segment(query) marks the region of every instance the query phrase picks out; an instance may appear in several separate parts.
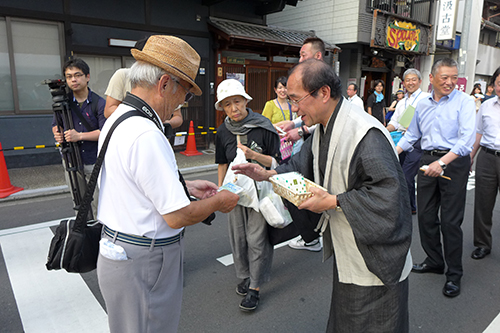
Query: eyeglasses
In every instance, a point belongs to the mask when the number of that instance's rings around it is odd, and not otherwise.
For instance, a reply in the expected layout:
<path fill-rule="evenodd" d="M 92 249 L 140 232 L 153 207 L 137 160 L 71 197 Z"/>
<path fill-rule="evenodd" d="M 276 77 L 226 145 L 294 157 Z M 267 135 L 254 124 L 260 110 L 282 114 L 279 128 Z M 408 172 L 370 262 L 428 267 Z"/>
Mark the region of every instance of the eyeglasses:
<path fill-rule="evenodd" d="M 179 86 L 180 86 L 186 91 L 185 102 L 186 103 L 190 101 L 194 96 L 194 95 L 189 89 L 185 87 L 177 80 L 172 78 L 172 81 L 176 82 Z"/>
<path fill-rule="evenodd" d="M 66 74 L 65 77 L 67 80 L 71 80 L 74 76 L 75 79 L 78 79 L 84 76 L 86 74 L 80 73 L 82 72 L 78 72 L 72 75 L 70 74 Z"/>
<path fill-rule="evenodd" d="M 287 102 L 291 104 L 296 107 L 298 107 L 300 102 L 305 99 L 309 96 L 313 94 L 321 88 L 321 87 L 309 92 L 309 93 L 298 100 L 294 100 L 289 97 L 286 98 Z"/>

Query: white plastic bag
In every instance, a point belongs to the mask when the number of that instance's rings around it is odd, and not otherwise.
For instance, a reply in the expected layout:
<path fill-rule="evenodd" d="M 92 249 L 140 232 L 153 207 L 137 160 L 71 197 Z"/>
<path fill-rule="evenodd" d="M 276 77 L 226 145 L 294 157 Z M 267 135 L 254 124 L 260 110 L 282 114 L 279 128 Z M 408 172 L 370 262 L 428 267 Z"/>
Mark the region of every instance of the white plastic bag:
<path fill-rule="evenodd" d="M 237 148 L 237 153 L 235 158 L 230 164 L 226 173 L 223 183 L 224 186 L 227 183 L 233 183 L 242 188 L 243 188 L 243 192 L 239 194 L 240 198 L 238 202 L 239 205 L 247 207 L 252 208 L 257 212 L 259 212 L 259 200 L 258 198 L 254 180 L 245 175 L 239 174 L 235 174 L 233 170 L 231 169 L 233 165 L 248 163 L 245 156 L 244 152 L 239 148 Z"/>
<path fill-rule="evenodd" d="M 259 208 L 261 213 L 270 226 L 277 228 L 284 228 L 292 222 L 292 218 L 288 210 L 284 205 L 280 196 L 274 192 L 273 187 L 271 183 L 267 181 L 263 181 L 261 184 Z"/>

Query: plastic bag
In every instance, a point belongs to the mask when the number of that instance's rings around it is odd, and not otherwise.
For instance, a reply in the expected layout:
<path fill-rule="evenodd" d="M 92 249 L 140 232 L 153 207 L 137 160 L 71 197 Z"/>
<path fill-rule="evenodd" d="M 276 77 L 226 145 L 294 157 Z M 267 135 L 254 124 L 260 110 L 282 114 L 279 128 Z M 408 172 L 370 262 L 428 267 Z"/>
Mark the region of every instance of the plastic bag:
<path fill-rule="evenodd" d="M 261 183 L 260 197 L 259 208 L 261 213 L 270 226 L 277 228 L 284 228 L 292 222 L 292 218 L 288 210 L 285 206 L 280 196 L 274 192 L 272 184 L 267 181 Z"/>
<path fill-rule="evenodd" d="M 223 184 L 232 183 L 242 188 L 243 188 L 243 192 L 239 194 L 240 198 L 238 204 L 245 207 L 253 208 L 257 212 L 259 212 L 259 200 L 258 198 L 254 180 L 244 175 L 240 174 L 235 174 L 231 167 L 234 165 L 248 163 L 245 156 L 244 152 L 239 148 L 237 148 L 237 153 L 235 158 L 230 164 L 227 171 L 224 179 Z"/>

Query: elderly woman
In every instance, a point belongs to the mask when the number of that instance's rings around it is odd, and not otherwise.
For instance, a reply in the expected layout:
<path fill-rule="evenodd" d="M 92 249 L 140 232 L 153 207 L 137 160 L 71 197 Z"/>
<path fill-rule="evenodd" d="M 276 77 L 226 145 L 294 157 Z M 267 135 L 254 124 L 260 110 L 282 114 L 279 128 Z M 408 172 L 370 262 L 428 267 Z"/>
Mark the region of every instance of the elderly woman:
<path fill-rule="evenodd" d="M 229 165 L 236 156 L 237 147 L 242 149 L 247 159 L 255 161 L 266 167 L 271 167 L 274 158 L 279 163 L 280 155 L 279 150 L 280 140 L 276 131 L 268 119 L 246 107 L 248 102 L 252 99 L 238 80 L 228 79 L 218 84 L 216 109 L 225 111 L 227 117 L 217 131 L 216 148 L 216 162 L 218 166 L 218 185 L 222 185 Z M 259 303 L 259 289 L 261 285 L 269 280 L 273 254 L 273 248 L 269 241 L 267 231 L 267 223 L 262 215 L 254 209 L 238 205 L 228 215 L 229 235 L 237 277 L 243 280 L 237 286 L 236 291 L 238 295 L 245 296 L 240 305 L 240 309 L 244 311 L 254 311 Z M 239 144 L 237 140 L 238 135 L 241 139 Z"/>
<path fill-rule="evenodd" d="M 277 79 L 275 83 L 274 90 L 276 94 L 277 98 L 266 102 L 262 115 L 272 121 L 272 125 L 282 121 L 295 119 L 296 115 L 292 110 L 290 103 L 287 102 L 287 92 L 286 88 L 287 78 L 283 76 Z"/>

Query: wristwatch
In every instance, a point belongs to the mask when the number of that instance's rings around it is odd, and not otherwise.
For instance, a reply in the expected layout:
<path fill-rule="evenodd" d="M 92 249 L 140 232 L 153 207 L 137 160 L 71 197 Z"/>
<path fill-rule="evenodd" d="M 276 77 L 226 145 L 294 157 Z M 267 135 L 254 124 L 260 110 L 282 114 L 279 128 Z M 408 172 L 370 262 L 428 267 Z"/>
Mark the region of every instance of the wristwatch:
<path fill-rule="evenodd" d="M 444 170 L 445 170 L 447 166 L 447 164 L 446 164 L 440 159 L 439 158 L 438 163 L 441 167 L 443 171 Z"/>
<path fill-rule="evenodd" d="M 304 134 L 303 126 L 302 126 L 298 128 L 298 134 L 301 138 L 305 135 Z"/>
<path fill-rule="evenodd" d="M 338 200 L 338 198 L 337 196 L 335 211 L 340 212 L 342 211 L 342 209 Z"/>

